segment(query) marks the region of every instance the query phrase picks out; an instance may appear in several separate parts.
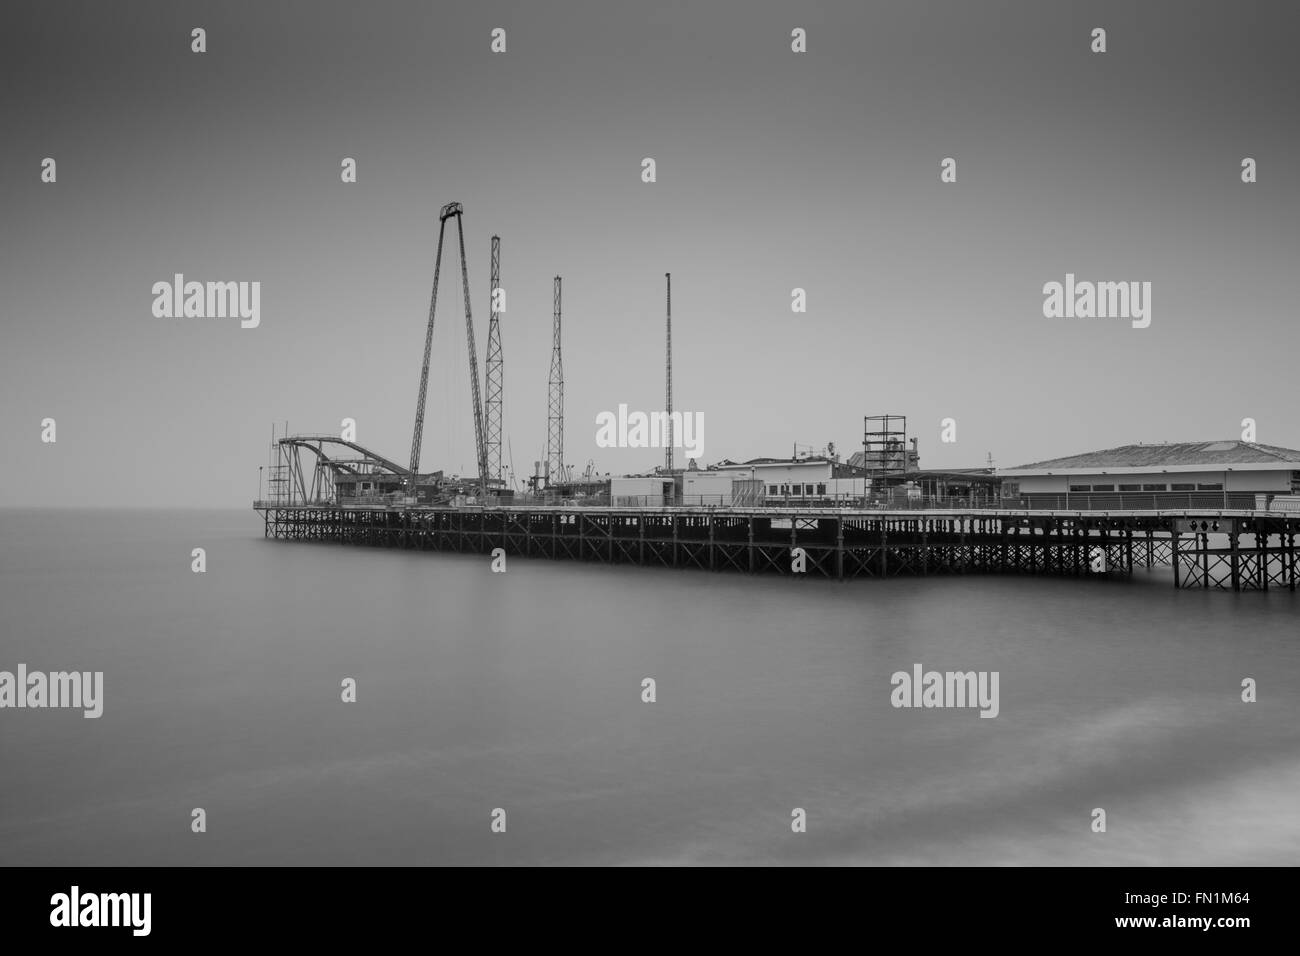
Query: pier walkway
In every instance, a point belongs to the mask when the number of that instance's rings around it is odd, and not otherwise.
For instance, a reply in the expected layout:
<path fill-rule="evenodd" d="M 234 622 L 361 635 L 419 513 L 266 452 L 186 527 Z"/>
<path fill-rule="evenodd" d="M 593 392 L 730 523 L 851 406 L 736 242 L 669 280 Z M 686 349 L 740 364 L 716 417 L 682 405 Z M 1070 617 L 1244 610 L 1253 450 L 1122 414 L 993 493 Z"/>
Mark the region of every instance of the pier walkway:
<path fill-rule="evenodd" d="M 1274 511 L 1190 509 L 1169 511 L 904 510 L 566 506 L 364 507 L 258 501 L 253 506 L 264 518 L 266 537 L 489 555 L 498 548 L 508 555 L 597 562 L 848 579 L 941 574 L 987 574 L 1129 576 L 1137 568 L 1171 565 L 1174 587 L 1241 590 L 1296 589 L 1298 573 L 1296 543 L 1300 514 Z"/>

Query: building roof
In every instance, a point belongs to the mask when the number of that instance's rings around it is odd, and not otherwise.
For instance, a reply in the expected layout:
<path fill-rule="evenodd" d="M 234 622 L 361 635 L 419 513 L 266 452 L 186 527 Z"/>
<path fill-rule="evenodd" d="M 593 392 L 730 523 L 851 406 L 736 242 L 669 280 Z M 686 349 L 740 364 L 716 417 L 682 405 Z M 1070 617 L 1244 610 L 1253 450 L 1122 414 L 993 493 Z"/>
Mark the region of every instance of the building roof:
<path fill-rule="evenodd" d="M 742 463 L 738 463 L 727 460 L 718 463 L 713 467 L 718 470 L 740 468 L 765 465 L 783 466 L 817 464 L 841 464 L 832 459 L 818 456 L 810 456 L 799 458 L 777 458 L 763 457 L 751 459 Z"/>
<path fill-rule="evenodd" d="M 1067 472 L 1181 470 L 1216 470 L 1242 468 L 1249 470 L 1261 470 L 1269 468 L 1300 469 L 1300 451 L 1274 446 L 1235 440 L 1220 441 L 1144 444 L 1135 444 L 1027 464 L 1004 470 L 1003 474 L 1052 471 Z"/>

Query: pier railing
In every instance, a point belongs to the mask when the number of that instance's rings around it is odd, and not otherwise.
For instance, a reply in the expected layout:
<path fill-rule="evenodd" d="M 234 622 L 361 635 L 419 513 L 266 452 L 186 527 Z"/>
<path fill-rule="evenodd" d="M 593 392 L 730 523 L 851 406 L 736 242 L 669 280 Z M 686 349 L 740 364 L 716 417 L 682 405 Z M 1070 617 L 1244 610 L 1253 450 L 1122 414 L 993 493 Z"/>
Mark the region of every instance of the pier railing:
<path fill-rule="evenodd" d="M 1212 493 L 1131 493 L 1104 495 L 1074 494 L 1037 494 L 1003 498 L 976 496 L 947 496 L 888 494 L 861 496 L 768 496 L 758 500 L 742 500 L 729 495 L 684 495 L 674 499 L 662 495 L 642 496 L 520 497 L 499 503 L 533 507 L 587 507 L 658 508 L 672 506 L 697 508 L 842 510 L 881 511 L 984 511 L 995 510 L 1086 511 L 1269 510 L 1269 495 Z"/>
<path fill-rule="evenodd" d="M 674 500 L 668 496 L 622 496 L 598 495 L 576 496 L 517 496 L 510 498 L 465 499 L 440 506 L 484 509 L 513 507 L 544 508 L 609 508 L 634 509 L 678 507 L 691 508 L 757 510 L 859 511 L 863 512 L 902 511 L 1057 511 L 1080 512 L 1160 511 L 1293 511 L 1296 499 L 1283 496 L 1274 504 L 1272 496 L 1238 493 L 1204 492 L 1196 493 L 1034 494 L 1005 498 L 887 494 L 860 496 L 773 496 L 755 500 L 728 495 L 684 495 Z M 336 501 L 256 500 L 253 507 L 386 508 L 401 510 L 410 507 L 409 503 L 383 496 L 343 497 Z"/>

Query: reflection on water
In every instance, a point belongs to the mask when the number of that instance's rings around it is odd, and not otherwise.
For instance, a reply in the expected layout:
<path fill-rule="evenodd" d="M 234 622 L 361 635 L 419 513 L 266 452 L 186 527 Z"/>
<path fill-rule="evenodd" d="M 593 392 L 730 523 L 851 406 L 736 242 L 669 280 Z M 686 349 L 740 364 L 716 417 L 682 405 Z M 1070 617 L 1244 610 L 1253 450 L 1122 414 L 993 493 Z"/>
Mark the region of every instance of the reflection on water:
<path fill-rule="evenodd" d="M 1164 571 L 1126 582 L 979 577 L 833 582 L 510 559 L 507 574 L 490 574 L 488 558 L 265 541 L 252 513 L 9 512 L 0 513 L 0 668 L 104 670 L 105 716 L 89 721 L 72 711 L 0 711 L 6 782 L 0 790 L 0 861 L 19 864 L 252 863 L 705 863 L 1288 864 L 1300 861 L 1300 658 L 1295 594 L 1174 591 Z M 889 675 L 919 663 L 927 669 L 1000 672 L 1000 716 L 981 720 L 976 710 L 893 709 Z M 1242 678 L 1259 681 L 1259 703 L 1240 703 Z M 207 810 L 208 833 L 189 833 L 191 808 Z M 190 572 L 190 548 L 206 547 L 208 572 Z M 490 832 L 493 808 L 507 809 L 507 834 Z M 790 832 L 794 807 L 807 809 L 808 833 Z M 1107 833 L 1089 832 L 1094 807 L 1107 810 Z M 357 679 L 357 703 L 340 701 L 340 681 Z M 642 678 L 657 680 L 657 702 L 641 702 Z"/>

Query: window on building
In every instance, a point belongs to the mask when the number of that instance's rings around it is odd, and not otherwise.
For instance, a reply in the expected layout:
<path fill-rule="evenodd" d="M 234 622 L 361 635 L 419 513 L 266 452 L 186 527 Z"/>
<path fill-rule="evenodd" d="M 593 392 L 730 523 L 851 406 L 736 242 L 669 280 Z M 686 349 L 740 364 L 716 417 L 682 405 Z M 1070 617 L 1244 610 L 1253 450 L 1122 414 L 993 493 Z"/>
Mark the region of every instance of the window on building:
<path fill-rule="evenodd" d="M 789 495 L 789 484 L 781 484 L 781 490 L 780 495 Z"/>
<path fill-rule="evenodd" d="M 819 483 L 817 486 L 817 495 L 822 496 L 826 495 L 826 487 L 825 483 Z"/>
<path fill-rule="evenodd" d="M 1092 491 L 1097 492 L 1115 492 L 1115 484 L 1100 484 L 1092 486 Z"/>
<path fill-rule="evenodd" d="M 1222 491 L 1223 487 L 1222 483 L 1198 483 L 1197 490 L 1202 491 Z"/>
<path fill-rule="evenodd" d="M 1176 492 L 1187 492 L 1196 490 L 1195 483 L 1172 483 L 1169 490 Z"/>
<path fill-rule="evenodd" d="M 814 487 L 812 483 L 804 485 L 804 493 L 806 496 L 810 496 L 814 494 Z"/>
<path fill-rule="evenodd" d="M 769 495 L 774 496 L 778 495 L 779 493 L 778 485 L 774 484 L 769 486 Z"/>
<path fill-rule="evenodd" d="M 1126 492 L 1141 491 L 1141 484 L 1119 484 L 1119 491 Z"/>
<path fill-rule="evenodd" d="M 1084 484 L 1071 484 L 1069 487 L 1069 491 L 1074 492 L 1088 492 L 1091 490 L 1091 486 Z"/>
<path fill-rule="evenodd" d="M 1142 490 L 1145 492 L 1163 492 L 1167 490 L 1167 486 L 1163 484 L 1147 483 L 1142 485 Z"/>

